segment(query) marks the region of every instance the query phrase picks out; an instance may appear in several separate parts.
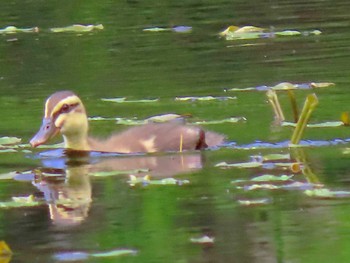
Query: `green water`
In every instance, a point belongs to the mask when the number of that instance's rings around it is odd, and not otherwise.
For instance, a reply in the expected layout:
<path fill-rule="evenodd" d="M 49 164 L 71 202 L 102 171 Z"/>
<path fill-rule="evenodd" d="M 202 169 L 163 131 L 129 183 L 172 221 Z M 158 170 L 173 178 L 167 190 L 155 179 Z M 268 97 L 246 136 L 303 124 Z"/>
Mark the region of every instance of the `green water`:
<path fill-rule="evenodd" d="M 273 126 L 273 113 L 264 92 L 225 92 L 226 89 L 273 85 L 285 81 L 294 83 L 335 82 L 336 86 L 322 89 L 295 91 L 300 108 L 306 95 L 315 91 L 320 102 L 312 117 L 312 122 L 339 121 L 341 112 L 348 111 L 349 69 L 349 1 L 193 1 L 185 2 L 163 1 L 62 1 L 49 3 L 44 1 L 13 1 L 0 3 L 0 28 L 12 25 L 22 28 L 38 26 L 40 32 L 0 35 L 0 136 L 17 136 L 27 143 L 40 126 L 45 98 L 57 90 L 70 89 L 80 95 L 90 116 L 136 118 L 141 119 L 164 113 L 192 114 L 192 121 L 219 120 L 235 116 L 246 117 L 246 122 L 209 125 L 204 128 L 226 134 L 228 146 L 203 152 L 165 156 L 95 157 L 85 163 L 64 165 L 64 159 L 37 157 L 40 149 L 29 152 L 0 153 L 0 173 L 32 171 L 43 167 L 60 168 L 63 176 L 45 180 L 33 180 L 28 174 L 23 180 L 0 180 L 0 201 L 9 201 L 14 196 L 33 195 L 43 203 L 34 207 L 0 209 L 0 239 L 5 240 L 14 252 L 11 262 L 56 262 L 55 255 L 64 252 L 104 252 L 124 248 L 136 250 L 136 255 L 83 259 L 89 262 L 346 262 L 350 259 L 349 247 L 350 198 L 314 198 L 306 195 L 303 188 L 251 191 L 239 189 L 231 182 L 238 179 L 246 180 L 265 173 L 279 175 L 292 172 L 275 169 L 221 169 L 214 166 L 220 162 L 236 163 L 249 161 L 252 155 L 290 152 L 287 147 L 275 147 L 291 138 L 292 129 Z M 345 142 L 349 137 L 349 127 L 307 129 L 303 138 L 313 142 L 301 154 L 311 173 L 296 173 L 294 179 L 303 182 L 315 175 L 323 188 L 335 191 L 349 191 L 348 155 L 342 152 L 350 145 Z M 252 25 L 278 30 L 294 29 L 302 32 L 317 29 L 322 31 L 322 35 L 230 41 L 218 37 L 218 33 L 230 25 Z M 141 168 L 146 165 L 152 165 L 151 179 L 159 180 L 170 177 L 191 182 L 183 185 L 146 185 L 130 186 L 128 174 L 105 177 L 88 176 L 92 171 L 106 172 L 123 166 L 132 169 Z M 104 24 L 104 30 L 87 33 L 51 33 L 50 28 L 76 24 Z M 91 134 L 102 137 L 126 127 L 111 121 L 91 121 Z M 184 102 L 174 101 L 177 96 L 209 96 L 237 96 L 237 100 Z M 191 33 L 159 32 L 144 32 L 143 29 L 156 26 L 169 27 L 177 25 L 192 26 Z M 113 97 L 126 97 L 131 100 L 159 98 L 157 103 L 113 103 L 100 100 Z M 286 92 L 279 94 L 287 119 L 293 119 Z M 190 239 L 206 236 L 215 237 L 213 244 L 195 244 Z M 264 205 L 241 206 L 239 201 L 261 199 L 268 200 Z M 266 148 L 251 149 L 255 141 L 274 143 Z M 56 205 L 53 200 L 69 200 L 69 205 Z M 247 151 L 240 148 L 244 145 L 251 146 Z"/>

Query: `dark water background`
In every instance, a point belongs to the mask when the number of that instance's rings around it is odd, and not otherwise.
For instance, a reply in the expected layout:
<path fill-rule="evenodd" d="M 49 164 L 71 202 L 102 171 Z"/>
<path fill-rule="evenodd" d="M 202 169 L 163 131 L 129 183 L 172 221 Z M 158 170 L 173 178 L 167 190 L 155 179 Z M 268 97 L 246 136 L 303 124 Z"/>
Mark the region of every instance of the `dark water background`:
<path fill-rule="evenodd" d="M 257 140 L 273 143 L 288 141 L 293 129 L 273 127 L 273 114 L 264 92 L 225 92 L 226 89 L 276 84 L 285 81 L 296 83 L 335 82 L 335 87 L 316 90 L 320 103 L 312 117 L 313 123 L 339 119 L 341 112 L 349 110 L 349 49 L 350 1 L 182 1 L 9 1 L 0 3 L 0 26 L 39 27 L 40 33 L 0 35 L 0 136 L 18 136 L 26 143 L 39 127 L 45 98 L 57 90 L 70 89 L 78 93 L 84 102 L 90 116 L 137 118 L 142 119 L 153 115 L 171 112 L 192 114 L 196 120 L 218 120 L 234 116 L 243 116 L 248 120 L 242 123 L 209 125 L 205 128 L 226 134 L 229 141 L 238 145 L 251 144 Z M 50 187 L 65 192 L 81 193 L 81 201 L 91 196 L 91 201 L 77 207 L 83 219 L 77 223 L 62 219 L 55 222 L 52 204 L 44 204 L 36 207 L 0 209 L 0 238 L 6 241 L 15 253 L 11 262 L 53 262 L 55 253 L 70 251 L 84 251 L 90 253 L 128 247 L 138 251 L 137 255 L 118 258 L 87 259 L 89 262 L 349 262 L 350 214 L 349 199 L 319 199 L 306 196 L 302 190 L 273 190 L 247 191 L 237 190 L 230 181 L 238 179 L 246 179 L 269 172 L 260 170 L 224 169 L 215 168 L 215 164 L 224 161 L 232 163 L 248 161 L 251 155 L 273 153 L 289 153 L 288 147 L 244 150 L 230 146 L 194 155 L 194 163 L 204 168 L 174 177 L 191 181 L 189 185 L 171 186 L 129 187 L 127 175 L 99 178 L 86 176 L 86 165 L 66 167 L 65 173 L 75 179 L 50 183 Z M 331 144 L 338 139 L 344 140 L 350 137 L 348 127 L 307 129 L 304 138 L 314 141 L 322 140 L 329 145 L 304 148 L 307 164 L 325 187 L 334 190 L 349 190 L 349 156 L 342 152 L 349 144 Z M 227 41 L 218 37 L 218 33 L 230 25 L 253 25 L 278 30 L 293 29 L 304 31 L 317 29 L 322 31 L 321 35 L 235 41 Z M 31 170 L 48 165 L 35 155 L 42 149 L 31 152 L 0 153 L 0 173 Z M 8 180 L 1 180 L 0 201 L 8 201 L 13 196 L 22 196 L 39 193 L 37 182 Z M 50 28 L 76 24 L 103 24 L 105 29 L 91 33 L 51 33 Z M 91 121 L 91 134 L 103 137 L 113 131 L 126 128 L 111 121 Z M 238 96 L 235 101 L 177 102 L 173 99 L 178 96 L 208 96 Z M 183 24 L 193 28 L 190 33 L 160 32 L 144 32 L 142 29 L 157 26 L 170 27 Z M 160 98 L 158 103 L 113 104 L 100 98 L 126 97 L 130 100 Z M 238 199 L 268 198 L 269 204 L 260 206 L 239 206 Z M 205 235 L 216 237 L 213 245 L 201 245 L 193 243 L 189 239 Z M 286 109 L 287 119 L 292 120 L 287 94 L 281 93 L 280 98 Z M 296 91 L 300 107 L 306 95 L 314 91 Z M 105 157 L 93 162 L 100 163 L 98 170 L 108 170 Z M 175 168 L 169 164 L 170 175 Z M 306 181 L 300 173 L 296 178 Z M 113 164 L 120 160 L 111 158 Z M 131 163 L 139 162 L 132 158 Z"/>

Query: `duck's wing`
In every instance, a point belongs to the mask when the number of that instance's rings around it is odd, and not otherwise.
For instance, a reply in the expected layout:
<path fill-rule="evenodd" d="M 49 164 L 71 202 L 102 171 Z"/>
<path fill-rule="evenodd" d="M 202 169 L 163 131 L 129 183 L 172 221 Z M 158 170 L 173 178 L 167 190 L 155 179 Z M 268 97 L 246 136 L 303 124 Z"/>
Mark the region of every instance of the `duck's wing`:
<path fill-rule="evenodd" d="M 92 146 L 93 150 L 115 152 L 131 153 L 138 152 L 157 152 L 172 151 L 193 150 L 206 148 L 208 145 L 213 146 L 223 142 L 224 137 L 218 134 L 215 137 L 213 132 L 209 135 L 210 141 L 206 142 L 206 135 L 208 134 L 198 127 L 192 126 L 179 125 L 174 123 L 164 123 L 162 124 L 148 124 L 141 126 L 137 126 L 126 130 L 118 134 L 112 136 L 103 146 L 104 149 L 99 149 Z"/>

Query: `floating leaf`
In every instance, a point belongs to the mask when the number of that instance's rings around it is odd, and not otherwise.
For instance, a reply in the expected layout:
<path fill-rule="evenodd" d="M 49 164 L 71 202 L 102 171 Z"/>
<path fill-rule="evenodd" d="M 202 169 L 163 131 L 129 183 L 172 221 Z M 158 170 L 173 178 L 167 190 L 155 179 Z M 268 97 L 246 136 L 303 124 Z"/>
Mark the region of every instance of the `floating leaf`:
<path fill-rule="evenodd" d="M 243 206 L 250 206 L 265 205 L 271 203 L 271 200 L 267 198 L 261 198 L 263 199 L 247 200 L 238 200 L 238 203 Z"/>
<path fill-rule="evenodd" d="M 220 120 L 204 121 L 200 121 L 194 122 L 194 124 L 201 125 L 210 125 L 214 124 L 231 123 L 236 123 L 242 121 L 246 121 L 246 118 L 244 117 L 233 117 L 229 118 Z"/>
<path fill-rule="evenodd" d="M 328 82 L 323 82 L 317 83 L 313 82 L 309 83 L 305 83 L 295 84 L 287 82 L 283 82 L 274 86 L 270 86 L 264 85 L 255 87 L 241 88 L 232 88 L 227 90 L 230 91 L 242 92 L 247 91 L 255 91 L 253 90 L 260 91 L 267 91 L 271 89 L 278 91 L 289 90 L 301 89 L 302 90 L 306 89 L 321 88 L 330 87 L 335 85 L 334 83 Z"/>
<path fill-rule="evenodd" d="M 187 116 L 176 114 L 161 114 L 163 115 L 158 115 L 150 117 L 144 120 L 147 122 L 166 122 L 170 121 L 183 119 L 183 118 Z"/>
<path fill-rule="evenodd" d="M 252 161 L 253 162 L 249 162 L 237 163 L 229 164 L 225 162 L 222 162 L 215 165 L 215 167 L 224 167 L 222 168 L 228 167 L 245 168 L 255 168 L 260 167 L 262 166 L 262 162 Z"/>
<path fill-rule="evenodd" d="M 0 153 L 13 153 L 18 151 L 12 148 L 3 148 L 5 149 L 0 149 Z"/>
<path fill-rule="evenodd" d="M 247 182 L 271 182 L 286 181 L 290 181 L 293 176 L 294 175 L 284 175 L 278 176 L 267 174 L 259 176 L 251 178 L 253 179 L 247 180 L 235 180 L 230 183 L 235 184 L 241 184 Z"/>
<path fill-rule="evenodd" d="M 220 97 L 208 96 L 204 96 L 202 97 L 177 97 L 176 96 L 175 101 L 208 101 L 217 100 L 221 101 L 228 100 L 234 100 L 238 98 L 236 97 L 230 97 L 224 96 Z"/>
<path fill-rule="evenodd" d="M 292 83 L 287 82 L 284 82 L 280 83 L 272 87 L 271 88 L 271 89 L 276 90 L 293 90 L 297 89 L 297 85 L 292 84 Z"/>
<path fill-rule="evenodd" d="M 275 35 L 282 36 L 294 36 L 301 35 L 301 32 L 296 30 L 283 30 L 285 31 L 275 32 Z"/>
<path fill-rule="evenodd" d="M 154 27 L 150 27 L 152 28 L 147 28 L 143 29 L 143 31 L 148 32 L 158 32 L 171 31 L 171 30 L 170 28 Z"/>
<path fill-rule="evenodd" d="M 129 178 L 130 178 L 128 182 L 130 185 L 131 186 L 135 186 L 136 184 L 149 185 L 180 185 L 189 184 L 189 181 L 187 180 L 180 180 L 172 178 L 166 178 L 158 180 L 151 180 L 149 175 L 144 176 L 143 178 L 134 176 L 135 175 L 130 175 Z"/>
<path fill-rule="evenodd" d="M 149 169 L 136 169 L 134 170 L 124 170 L 126 171 L 121 170 L 109 171 L 104 171 L 94 172 L 89 174 L 90 176 L 101 177 L 106 177 L 119 175 L 124 174 L 131 174 L 144 173 L 149 172 Z"/>
<path fill-rule="evenodd" d="M 97 258 L 104 257 L 114 257 L 126 255 L 134 255 L 138 252 L 136 250 L 128 249 L 115 249 L 117 250 L 107 251 L 109 252 L 92 253 L 91 256 L 94 257 L 99 257 Z"/>
<path fill-rule="evenodd" d="M 17 144 L 21 142 L 21 139 L 16 137 L 9 137 L 5 136 L 7 137 L 0 137 L 0 145 L 10 145 Z"/>
<path fill-rule="evenodd" d="M 154 99 L 150 99 L 134 100 L 126 100 L 126 98 L 125 97 L 122 97 L 118 98 L 103 98 L 100 100 L 105 101 L 120 103 L 147 103 L 158 102 L 159 100 L 158 98 Z"/>
<path fill-rule="evenodd" d="M 65 27 L 61 27 L 51 28 L 50 31 L 55 33 L 68 32 L 73 32 L 77 33 L 90 32 L 94 30 L 100 30 L 104 29 L 104 26 L 102 24 L 94 25 L 87 25 L 73 24 L 75 25 Z"/>
<path fill-rule="evenodd" d="M 252 184 L 254 185 L 244 186 L 244 190 L 250 191 L 253 190 L 275 190 L 280 188 L 281 187 L 271 184 Z"/>
<path fill-rule="evenodd" d="M 259 176 L 258 176 L 251 179 L 251 181 L 255 182 L 259 182 L 276 181 L 289 181 L 294 176 L 292 175 L 284 175 L 278 176 L 267 174 Z"/>
<path fill-rule="evenodd" d="M 273 32 L 274 31 L 267 32 L 267 30 L 263 28 L 252 26 L 245 26 L 241 27 L 233 26 L 229 26 L 228 28 L 223 31 L 219 33 L 220 36 L 225 37 L 226 40 L 244 40 L 264 38 L 273 38 L 277 36 L 281 37 L 296 36 L 302 35 L 305 36 L 313 35 L 317 35 L 321 34 L 321 31 L 317 30 L 313 30 L 302 32 L 301 32 L 297 30 L 285 30 Z"/>
<path fill-rule="evenodd" d="M 259 32 L 263 32 L 265 30 L 262 28 L 257 27 L 253 26 L 246 26 L 240 27 L 231 25 L 223 31 L 218 34 L 221 36 L 229 36 L 233 34 L 253 33 Z"/>
<path fill-rule="evenodd" d="M 61 143 L 48 145 L 43 145 L 45 144 L 37 146 L 37 148 L 42 149 L 57 149 L 64 148 L 64 142 Z"/>
<path fill-rule="evenodd" d="M 214 237 L 210 237 L 206 235 L 203 236 L 198 238 L 190 238 L 190 240 L 192 243 L 205 244 L 213 244 L 215 240 L 215 238 Z"/>
<path fill-rule="evenodd" d="M 19 174 L 15 171 L 12 171 L 12 172 L 0 174 L 0 180 L 7 180 L 12 179 Z"/>
<path fill-rule="evenodd" d="M 0 202 L 0 208 L 11 208 L 24 207 L 28 207 L 37 206 L 41 204 L 41 202 L 35 201 L 35 200 L 34 196 L 31 195 L 27 197 L 12 197 L 12 201 L 2 202 Z"/>
<path fill-rule="evenodd" d="M 263 158 L 264 161 L 281 160 L 289 160 L 291 158 L 290 155 L 291 154 L 266 154 L 268 155 L 264 155 Z"/>
<path fill-rule="evenodd" d="M 3 29 L 0 29 L 0 34 L 6 34 L 23 33 L 35 33 L 39 32 L 39 28 L 38 27 L 24 28 L 18 28 L 14 26 L 9 26 Z"/>
<path fill-rule="evenodd" d="M 306 189 L 305 194 L 312 197 L 323 198 L 349 198 L 350 196 L 350 191 L 332 191 L 328 189 L 324 188 L 322 189 L 317 189 L 307 190 Z"/>
<path fill-rule="evenodd" d="M 330 121 L 326 122 L 313 124 L 307 124 L 306 127 L 313 128 L 326 128 L 337 127 L 344 126 L 344 123 L 341 121 Z M 282 122 L 282 126 L 296 127 L 297 124 L 296 123 L 288 122 Z"/>
<path fill-rule="evenodd" d="M 322 88 L 335 86 L 335 83 L 327 82 L 323 82 L 319 83 L 311 82 L 310 84 L 312 88 Z"/>

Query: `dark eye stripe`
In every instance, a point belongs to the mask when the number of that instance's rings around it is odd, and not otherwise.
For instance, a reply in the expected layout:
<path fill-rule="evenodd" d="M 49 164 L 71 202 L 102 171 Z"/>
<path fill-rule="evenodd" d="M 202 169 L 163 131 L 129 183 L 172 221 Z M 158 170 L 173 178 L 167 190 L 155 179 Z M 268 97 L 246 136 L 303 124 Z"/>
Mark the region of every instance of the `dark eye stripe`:
<path fill-rule="evenodd" d="M 75 103 L 73 104 L 68 104 L 70 105 L 66 104 L 62 105 L 61 109 L 53 114 L 52 117 L 53 121 L 55 121 L 59 115 L 63 113 L 67 113 L 71 111 L 76 108 L 79 104 L 80 103 Z"/>

